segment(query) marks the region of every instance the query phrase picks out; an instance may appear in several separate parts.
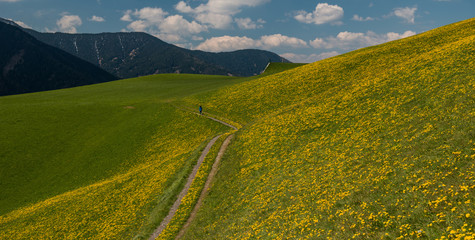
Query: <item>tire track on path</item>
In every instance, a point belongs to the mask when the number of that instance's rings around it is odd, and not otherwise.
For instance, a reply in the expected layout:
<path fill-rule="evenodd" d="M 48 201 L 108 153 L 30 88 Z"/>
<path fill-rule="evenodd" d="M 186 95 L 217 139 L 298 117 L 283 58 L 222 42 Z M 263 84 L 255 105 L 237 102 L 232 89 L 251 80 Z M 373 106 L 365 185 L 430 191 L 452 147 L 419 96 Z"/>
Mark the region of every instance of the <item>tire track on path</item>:
<path fill-rule="evenodd" d="M 212 139 L 206 146 L 188 178 L 184 187 L 178 196 L 176 200 L 170 209 L 168 215 L 164 218 L 159 226 L 153 233 L 149 238 L 149 240 L 153 240 L 157 238 L 170 222 L 181 204 L 182 199 L 185 197 L 201 165 L 209 152 L 211 148 L 215 143 L 223 134 L 220 134 Z M 216 174 L 218 166 L 220 160 L 231 140 L 234 134 L 230 134 L 225 140 L 222 145 L 220 149 L 210 172 L 208 176 L 204 187 L 197 202 L 190 215 L 186 223 L 182 228 L 178 236 L 182 235 L 186 232 L 186 227 L 190 224 L 196 214 L 196 213 L 201 205 L 204 198 L 207 195 L 208 189 L 215 174 Z M 238 130 L 238 128 L 230 124 L 225 122 L 209 116 L 203 115 L 193 112 L 193 113 L 207 118 L 220 123 L 229 127 L 235 130 Z"/>
<path fill-rule="evenodd" d="M 217 156 L 214 162 L 205 184 L 200 195 L 200 196 L 187 221 L 183 226 L 178 234 L 175 239 L 179 239 L 182 238 L 191 223 L 195 218 L 198 211 L 202 204 L 204 199 L 207 195 L 212 182 L 217 172 L 220 161 L 230 142 L 234 136 L 234 134 L 230 134 L 225 140 L 221 146 Z"/>

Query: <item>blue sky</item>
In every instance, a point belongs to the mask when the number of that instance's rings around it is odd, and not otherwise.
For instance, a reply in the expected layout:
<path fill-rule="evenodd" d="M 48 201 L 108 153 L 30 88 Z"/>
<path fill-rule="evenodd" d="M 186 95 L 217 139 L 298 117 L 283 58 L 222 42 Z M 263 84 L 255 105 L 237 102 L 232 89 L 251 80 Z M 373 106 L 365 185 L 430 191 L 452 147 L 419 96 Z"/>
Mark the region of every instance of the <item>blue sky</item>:
<path fill-rule="evenodd" d="M 0 0 L 0 17 L 11 19 L 22 25 L 44 32 L 92 33 L 130 31 L 140 31 L 149 33 L 165 41 L 185 48 L 216 52 L 252 48 L 270 50 L 295 62 L 311 62 L 360 48 L 406 37 L 469 18 L 475 17 L 475 0 L 337 0 L 333 1 L 285 0 L 108 0 Z"/>

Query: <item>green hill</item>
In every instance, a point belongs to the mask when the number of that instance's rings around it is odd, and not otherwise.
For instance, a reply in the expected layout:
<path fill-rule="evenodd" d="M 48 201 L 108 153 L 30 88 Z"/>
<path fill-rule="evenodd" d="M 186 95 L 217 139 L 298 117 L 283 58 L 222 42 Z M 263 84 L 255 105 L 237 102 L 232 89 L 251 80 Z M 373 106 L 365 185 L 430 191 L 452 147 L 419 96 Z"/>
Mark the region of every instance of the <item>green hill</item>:
<path fill-rule="evenodd" d="M 164 74 L 80 87 L 46 92 L 0 97 L 0 147 L 0 239 L 38 239 L 117 238 L 122 239 L 149 234 L 167 213 L 199 154 L 209 140 L 221 132 L 228 131 L 227 127 L 180 109 L 170 103 L 183 97 L 238 83 L 248 79 L 221 76 L 175 74 Z"/>
<path fill-rule="evenodd" d="M 231 119 L 244 125 L 227 151 L 209 196 L 186 235 L 186 239 L 279 239 L 283 238 L 298 239 L 346 239 L 355 238 L 364 239 L 451 238 L 474 235 L 475 193 L 475 19 L 470 19 L 408 38 L 356 51 L 273 75 L 186 98 L 182 104 L 205 103 L 205 108 L 216 115 Z"/>
<path fill-rule="evenodd" d="M 0 127 L 0 193 L 0 239 L 23 239 L 54 238 L 58 239 L 97 238 L 132 238 L 143 224 L 147 224 L 151 209 L 162 206 L 165 215 L 172 200 L 166 198 L 175 195 L 178 186 L 191 167 L 203 144 L 214 135 L 228 129 L 221 125 L 175 108 L 168 103 L 175 98 L 229 84 L 235 83 L 238 79 L 219 76 L 173 75 L 158 75 L 63 90 L 4 97 L 0 98 L 0 112 L 2 116 Z"/>

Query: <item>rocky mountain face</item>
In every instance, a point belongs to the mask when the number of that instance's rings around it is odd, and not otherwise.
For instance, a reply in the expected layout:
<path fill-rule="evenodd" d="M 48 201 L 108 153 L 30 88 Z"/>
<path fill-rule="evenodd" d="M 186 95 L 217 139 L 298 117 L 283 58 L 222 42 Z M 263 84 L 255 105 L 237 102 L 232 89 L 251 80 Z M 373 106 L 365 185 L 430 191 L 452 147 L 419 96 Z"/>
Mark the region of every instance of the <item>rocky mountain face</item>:
<path fill-rule="evenodd" d="M 6 95 L 58 89 L 116 80 L 116 77 L 100 68 L 99 68 L 88 62 L 78 58 L 66 52 L 39 41 L 13 24 L 0 21 L 0 95 Z"/>
<path fill-rule="evenodd" d="M 276 62 L 287 62 L 289 61 L 272 52 L 260 50 L 245 50 L 222 53 L 213 53 L 184 49 L 168 43 L 148 34 L 135 32 L 129 33 L 72 34 L 60 33 L 42 33 L 29 29 L 24 30 L 41 41 L 70 53 L 98 66 L 111 73 L 122 78 L 127 78 L 160 73 L 182 73 L 249 76 L 260 74 L 269 61 Z"/>

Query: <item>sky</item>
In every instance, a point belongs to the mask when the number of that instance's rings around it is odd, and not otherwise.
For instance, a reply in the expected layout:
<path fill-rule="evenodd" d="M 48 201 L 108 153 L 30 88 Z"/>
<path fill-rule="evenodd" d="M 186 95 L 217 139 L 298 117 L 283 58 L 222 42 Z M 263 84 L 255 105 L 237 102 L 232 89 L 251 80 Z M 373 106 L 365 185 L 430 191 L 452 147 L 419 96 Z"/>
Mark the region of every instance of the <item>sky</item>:
<path fill-rule="evenodd" d="M 272 51 L 294 62 L 312 62 L 361 48 L 418 34 L 448 24 L 475 17 L 475 0 L 324 0 L 320 1 L 306 0 L 119 0 L 0 0 L 0 17 L 12 20 L 23 26 L 42 32 L 90 33 L 113 32 L 146 32 L 167 42 L 189 49 L 215 52 L 230 51 L 242 49 L 260 49 Z"/>

